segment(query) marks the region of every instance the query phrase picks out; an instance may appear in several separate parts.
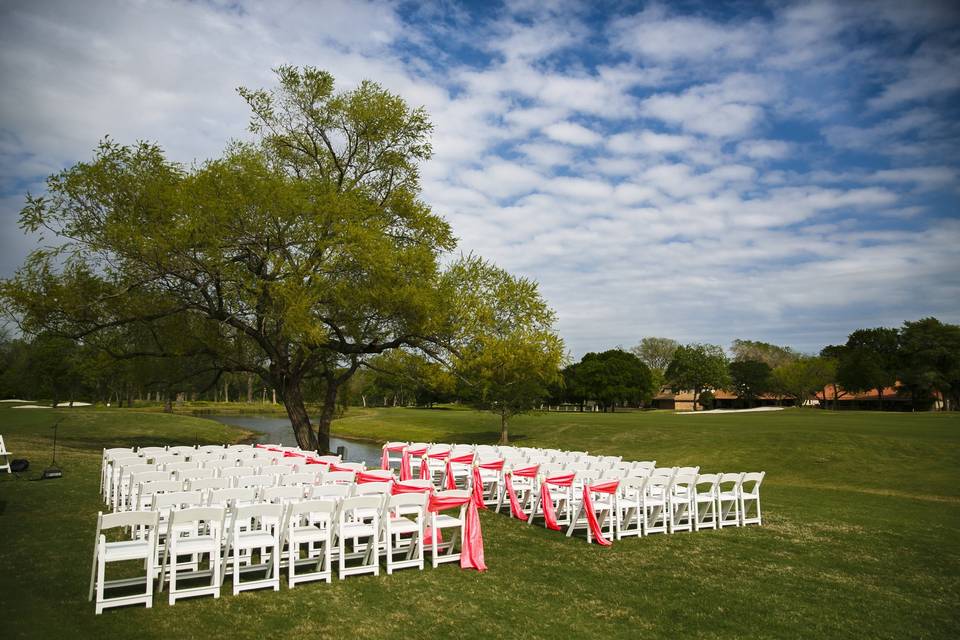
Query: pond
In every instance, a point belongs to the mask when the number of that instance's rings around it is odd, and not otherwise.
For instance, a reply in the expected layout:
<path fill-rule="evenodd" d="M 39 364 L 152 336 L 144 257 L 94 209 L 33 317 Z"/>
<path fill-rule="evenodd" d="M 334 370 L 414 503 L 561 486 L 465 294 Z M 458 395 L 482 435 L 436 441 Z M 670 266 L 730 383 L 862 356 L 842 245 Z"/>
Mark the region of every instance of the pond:
<path fill-rule="evenodd" d="M 232 425 L 256 431 L 262 434 L 256 441 L 262 443 L 281 444 L 287 446 L 296 446 L 296 442 L 289 419 L 272 416 L 253 415 L 205 414 L 204 417 L 226 424 Z M 335 451 L 341 446 L 346 448 L 345 461 L 365 462 L 368 467 L 379 467 L 381 458 L 381 448 L 373 443 L 345 439 L 331 436 L 330 441 L 331 450 Z"/>

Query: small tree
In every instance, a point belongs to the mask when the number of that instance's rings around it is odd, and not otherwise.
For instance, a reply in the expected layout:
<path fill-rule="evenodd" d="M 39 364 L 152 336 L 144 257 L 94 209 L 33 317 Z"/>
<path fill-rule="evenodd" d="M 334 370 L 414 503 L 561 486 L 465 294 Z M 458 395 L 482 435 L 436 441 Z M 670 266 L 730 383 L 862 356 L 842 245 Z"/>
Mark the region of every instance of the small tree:
<path fill-rule="evenodd" d="M 509 444 L 509 422 L 515 416 L 534 410 L 537 404 L 550 393 L 551 386 L 559 380 L 564 357 L 563 343 L 553 330 L 555 315 L 538 293 L 536 282 L 521 278 L 515 278 L 505 271 L 476 258 L 466 258 L 449 270 L 450 290 L 456 297 L 454 325 L 465 327 L 461 339 L 452 346 L 452 369 L 459 378 L 463 397 L 479 409 L 491 411 L 500 417 L 500 444 Z"/>
<path fill-rule="evenodd" d="M 666 371 L 666 380 L 675 391 L 690 389 L 693 393 L 693 408 L 695 411 L 701 392 L 706 388 L 715 389 L 724 388 L 729 382 L 728 361 L 721 347 L 709 344 L 691 344 L 678 347 Z"/>
<path fill-rule="evenodd" d="M 798 359 L 802 356 L 790 347 L 785 347 L 759 341 L 735 339 L 731 346 L 731 352 L 735 361 L 756 361 L 765 362 L 771 369 Z"/>
<path fill-rule="evenodd" d="M 805 357 L 782 365 L 773 370 L 772 379 L 772 387 L 782 395 L 794 399 L 796 406 L 802 407 L 808 399 L 815 396 L 819 392 L 835 377 L 834 363 L 828 359 L 817 357 Z"/>
<path fill-rule="evenodd" d="M 636 356 L 653 372 L 662 376 L 672 360 L 676 350 L 680 346 L 678 342 L 670 338 L 656 337 L 644 337 L 639 344 L 631 348 L 630 352 Z"/>

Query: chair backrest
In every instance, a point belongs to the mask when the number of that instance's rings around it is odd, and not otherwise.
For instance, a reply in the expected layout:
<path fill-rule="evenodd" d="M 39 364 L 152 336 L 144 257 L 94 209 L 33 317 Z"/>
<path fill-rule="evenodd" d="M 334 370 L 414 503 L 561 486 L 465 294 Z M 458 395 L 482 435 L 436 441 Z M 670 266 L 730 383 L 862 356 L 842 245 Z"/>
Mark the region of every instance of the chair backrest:
<path fill-rule="evenodd" d="M 672 473 L 668 475 L 652 475 L 648 477 L 646 486 L 648 494 L 652 492 L 663 491 L 664 494 L 672 488 L 674 475 Z"/>
<path fill-rule="evenodd" d="M 715 495 L 720 478 L 719 474 L 711 473 L 713 474 L 698 474 L 695 485 L 698 495 Z"/>
<path fill-rule="evenodd" d="M 330 526 L 337 512 L 339 501 L 328 499 L 311 499 L 289 504 L 287 514 L 287 521 L 290 527 L 300 526 L 303 520 L 312 525 L 318 524 Z"/>
<path fill-rule="evenodd" d="M 229 468 L 221 469 L 220 477 L 238 477 L 256 475 L 258 471 L 256 467 L 248 466 L 238 466 Z"/>
<path fill-rule="evenodd" d="M 225 450 L 223 445 L 204 445 L 202 446 L 198 446 L 196 450 L 199 453 L 221 453 Z"/>
<path fill-rule="evenodd" d="M 98 515 L 97 537 L 102 531 L 119 527 L 157 527 L 159 522 L 159 513 L 151 511 L 128 511 L 104 514 L 101 511 Z"/>
<path fill-rule="evenodd" d="M 210 534 L 217 538 L 222 534 L 226 513 L 226 509 L 221 507 L 191 507 L 185 509 L 173 511 L 171 517 L 171 530 L 176 530 L 184 532 L 189 532 L 196 529 L 189 527 L 183 526 L 192 523 L 204 522 L 208 525 Z"/>
<path fill-rule="evenodd" d="M 461 490 L 450 490 L 440 491 L 436 493 L 436 498 L 441 500 L 444 499 L 462 499 L 471 497 L 471 492 L 465 490 Z M 459 519 L 463 520 L 467 505 L 465 502 L 460 508 Z"/>
<path fill-rule="evenodd" d="M 391 490 L 391 483 L 385 482 L 372 482 L 355 485 L 354 495 L 382 495 L 389 494 Z"/>
<path fill-rule="evenodd" d="M 677 473 L 673 478 L 673 489 L 675 493 L 680 490 L 691 491 L 696 484 L 698 475 L 690 473 Z"/>
<path fill-rule="evenodd" d="M 314 458 L 322 462 L 333 463 L 341 463 L 341 456 L 337 455 L 321 455 Z"/>
<path fill-rule="evenodd" d="M 719 480 L 718 487 L 720 491 L 738 491 L 740 488 L 742 479 L 744 475 L 743 473 L 721 473 Z"/>
<path fill-rule="evenodd" d="M 695 475 L 699 474 L 700 468 L 699 466 L 692 467 L 689 466 L 685 467 L 677 467 L 677 474 L 689 475 L 691 474 Z"/>
<path fill-rule="evenodd" d="M 271 487 L 275 485 L 276 476 L 261 474 L 237 477 L 234 485 L 239 488 L 248 487 L 264 488 Z"/>
<path fill-rule="evenodd" d="M 363 495 L 344 498 L 341 503 L 340 514 L 340 522 L 350 519 L 357 519 L 370 517 L 371 513 L 376 513 L 380 508 L 383 501 L 383 495 Z"/>
<path fill-rule="evenodd" d="M 427 502 L 429 497 L 427 493 L 404 493 L 390 496 L 385 502 L 385 508 L 388 512 L 387 515 L 392 514 L 399 516 L 414 515 L 419 519 L 425 515 Z M 386 516 L 383 520 L 387 520 Z"/>
<path fill-rule="evenodd" d="M 261 466 L 259 473 L 263 475 L 279 476 L 288 475 L 295 472 L 294 471 L 293 467 L 283 464 L 276 464 L 278 465 Z"/>
<path fill-rule="evenodd" d="M 207 504 L 212 507 L 225 508 L 231 506 L 256 502 L 257 488 L 252 487 L 240 488 L 216 489 L 209 491 L 207 498 Z"/>
<path fill-rule="evenodd" d="M 152 456 L 152 462 L 159 467 L 172 463 L 183 462 L 183 458 L 181 456 L 167 453 L 166 454 L 160 455 Z"/>
<path fill-rule="evenodd" d="M 138 495 L 142 498 L 159 493 L 164 493 L 183 490 L 183 482 L 176 480 L 158 480 L 156 481 L 150 481 L 139 483 L 139 490 Z"/>
<path fill-rule="evenodd" d="M 137 486 L 145 482 L 150 482 L 168 480 L 171 478 L 171 473 L 166 471 L 141 471 L 143 472 L 134 473 L 129 476 L 129 482 L 132 489 L 136 489 Z"/>
<path fill-rule="evenodd" d="M 203 490 L 222 489 L 230 488 L 231 484 L 231 478 L 224 478 L 210 477 L 208 478 L 192 478 L 186 481 L 189 489 Z"/>
<path fill-rule="evenodd" d="M 200 463 L 192 461 L 184 461 L 179 461 L 165 464 L 163 468 L 165 471 L 172 472 L 177 472 L 182 470 L 195 469 L 200 469 Z"/>
<path fill-rule="evenodd" d="M 322 481 L 324 485 L 329 484 L 344 484 L 353 485 L 355 474 L 351 471 L 336 471 L 334 472 L 328 472 L 324 474 Z"/>
<path fill-rule="evenodd" d="M 620 495 L 628 497 L 636 497 L 644 493 L 649 476 L 627 476 L 620 479 L 618 488 Z"/>
<path fill-rule="evenodd" d="M 355 472 L 362 471 L 366 470 L 366 466 L 364 463 L 352 462 L 342 462 L 337 464 L 337 466 L 342 468 L 351 470 Z"/>
<path fill-rule="evenodd" d="M 411 479 L 412 480 L 403 481 L 403 486 L 414 487 L 432 490 L 434 487 L 433 482 L 429 480 Z"/>
<path fill-rule="evenodd" d="M 742 491 L 749 493 L 756 493 L 759 489 L 762 482 L 765 476 L 765 472 L 751 472 L 743 474 L 741 482 Z M 747 487 L 747 483 L 752 483 L 753 486 Z"/>
<path fill-rule="evenodd" d="M 151 509 L 155 511 L 167 511 L 173 509 L 180 509 L 203 506 L 203 499 L 202 492 L 198 489 L 194 490 L 171 492 L 154 494 L 151 506 Z"/>
<path fill-rule="evenodd" d="M 193 480 L 205 478 L 211 479 L 216 477 L 217 473 L 217 469 L 205 468 L 190 468 L 186 469 L 182 469 L 175 472 L 175 478 L 182 480 Z"/>
<path fill-rule="evenodd" d="M 196 451 L 195 447 L 187 446 L 176 446 L 168 448 L 168 452 L 172 454 L 176 454 L 181 456 L 185 459 L 191 457 Z"/>
<path fill-rule="evenodd" d="M 163 446 L 149 446 L 147 447 L 141 447 L 137 449 L 137 453 L 142 457 L 149 457 L 166 454 L 167 447 Z"/>
<path fill-rule="evenodd" d="M 233 512 L 234 516 L 233 523 L 239 522 L 250 523 L 252 527 L 265 529 L 272 525 L 278 524 L 282 518 L 284 513 L 285 505 L 278 503 L 257 503 L 259 504 L 242 505 L 235 508 Z M 239 535 L 241 531 L 234 523 L 233 531 L 235 535 Z"/>
<path fill-rule="evenodd" d="M 124 465 L 120 466 L 121 477 L 128 479 L 134 474 L 154 471 L 158 471 L 157 467 L 152 464 L 136 463 L 138 464 Z M 138 460 L 142 460 L 142 458 L 138 458 Z"/>
<path fill-rule="evenodd" d="M 374 477 L 381 478 L 385 482 L 389 481 L 394 480 L 396 476 L 394 475 L 393 471 L 389 470 L 378 469 L 364 470 L 364 474 L 369 477 Z"/>
<path fill-rule="evenodd" d="M 315 483 L 317 478 L 316 474 L 309 472 L 298 472 L 296 473 L 285 474 L 278 477 L 279 485 L 286 486 L 307 485 L 311 485 Z"/>
<path fill-rule="evenodd" d="M 236 467 L 238 463 L 233 459 L 219 459 L 215 460 L 209 460 L 204 463 L 204 468 L 211 468 L 220 470 L 224 470 Z"/>
<path fill-rule="evenodd" d="M 352 485 L 346 484 L 324 484 L 313 487 L 311 495 L 312 499 L 334 499 L 343 498 L 349 495 L 352 489 Z"/>
<path fill-rule="evenodd" d="M 303 500 L 306 491 L 311 487 L 295 486 L 280 486 L 278 487 L 269 487 L 262 490 L 261 496 L 264 501 L 269 502 L 273 502 L 284 503 L 296 500 Z"/>

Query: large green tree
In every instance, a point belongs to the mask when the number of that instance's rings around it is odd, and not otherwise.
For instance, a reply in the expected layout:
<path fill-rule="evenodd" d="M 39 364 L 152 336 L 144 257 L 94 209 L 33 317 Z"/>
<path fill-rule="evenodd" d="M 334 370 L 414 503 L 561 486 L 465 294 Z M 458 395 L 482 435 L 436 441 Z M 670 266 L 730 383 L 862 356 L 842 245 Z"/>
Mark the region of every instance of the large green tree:
<path fill-rule="evenodd" d="M 203 357 L 220 371 L 255 374 L 280 393 L 301 448 L 327 450 L 338 392 L 367 357 L 401 347 L 443 350 L 467 327 L 453 325 L 448 308 L 453 294 L 443 283 L 440 256 L 456 246 L 448 224 L 419 199 L 419 163 L 430 156 L 430 123 L 422 109 L 412 109 L 399 97 L 368 81 L 349 91 L 336 92 L 332 75 L 318 69 L 281 67 L 276 90 L 239 90 L 252 109 L 251 128 L 256 144 L 232 144 L 220 158 L 189 167 L 169 161 L 155 144 L 123 146 L 105 139 L 90 162 L 82 162 L 48 179 L 46 196 L 30 196 L 20 218 L 24 229 L 55 234 L 59 248 L 35 250 L 14 278 L 2 283 L 2 297 L 29 332 L 44 330 L 118 348 L 110 333 L 120 327 L 134 327 L 149 338 L 137 347 L 139 357 Z M 323 407 L 314 430 L 303 397 L 304 382 L 319 378 Z"/>
<path fill-rule="evenodd" d="M 887 328 L 858 329 L 850 334 L 844 349 L 840 355 L 837 368 L 837 380 L 842 387 L 851 392 L 860 392 L 877 389 L 881 411 L 883 407 L 883 393 L 885 388 L 894 386 L 897 381 L 897 369 L 899 362 L 899 337 L 897 329 Z"/>
<path fill-rule="evenodd" d="M 926 402 L 938 393 L 942 396 L 944 410 L 960 409 L 960 325 L 948 324 L 931 317 L 912 322 L 905 322 L 899 336 L 899 370 L 901 381 L 912 397 L 915 405 Z"/>
<path fill-rule="evenodd" d="M 579 398 L 596 400 L 603 411 L 614 411 L 617 403 L 628 402 L 639 404 L 649 400 L 654 390 L 654 381 L 649 367 L 633 354 L 619 349 L 614 349 L 599 353 L 586 353 L 578 364 L 572 365 L 565 370 L 565 378 L 569 377 Z"/>
<path fill-rule="evenodd" d="M 796 406 L 801 407 L 810 399 L 814 397 L 836 377 L 835 362 L 827 358 L 819 357 L 802 357 L 774 368 L 772 375 L 772 388 L 781 395 L 791 398 L 795 401 Z"/>
<path fill-rule="evenodd" d="M 738 360 L 730 363 L 729 368 L 732 385 L 739 398 L 743 399 L 751 407 L 758 397 L 770 390 L 772 369 L 766 362 L 750 360 Z"/>
<path fill-rule="evenodd" d="M 693 408 L 695 411 L 701 394 L 706 389 L 721 389 L 730 383 L 728 360 L 721 346 L 708 344 L 689 344 L 678 347 L 665 373 L 667 382 L 675 391 L 688 390 L 693 391 Z"/>

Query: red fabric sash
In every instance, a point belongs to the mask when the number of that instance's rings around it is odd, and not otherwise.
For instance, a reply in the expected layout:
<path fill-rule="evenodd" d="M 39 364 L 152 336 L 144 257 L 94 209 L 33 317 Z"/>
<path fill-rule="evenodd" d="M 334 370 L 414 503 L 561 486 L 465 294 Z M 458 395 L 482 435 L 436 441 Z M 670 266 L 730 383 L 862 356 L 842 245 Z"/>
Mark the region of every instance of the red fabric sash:
<path fill-rule="evenodd" d="M 358 473 L 355 469 L 347 467 L 343 467 L 335 463 L 329 463 L 329 471 L 345 471 L 354 473 Z"/>
<path fill-rule="evenodd" d="M 381 462 L 381 468 L 385 470 L 389 469 L 389 459 L 388 452 L 400 452 L 404 451 L 407 445 L 405 444 L 397 444 L 392 446 L 388 446 L 385 444 L 382 451 Z"/>
<path fill-rule="evenodd" d="M 355 480 L 357 484 L 361 484 L 377 482 L 392 482 L 393 478 L 386 478 L 378 474 L 361 471 L 356 473 Z"/>
<path fill-rule="evenodd" d="M 329 467 L 330 463 L 326 461 L 322 461 L 314 458 L 308 458 L 306 464 L 309 465 L 325 465 Z"/>
<path fill-rule="evenodd" d="M 512 476 L 523 477 L 535 477 L 539 468 L 539 464 L 512 470 L 512 471 L 505 474 L 505 480 L 507 492 L 510 503 L 512 515 L 522 521 L 527 521 L 527 515 L 522 511 L 512 483 Z"/>
<path fill-rule="evenodd" d="M 433 487 L 422 487 L 408 484 L 402 481 L 400 482 L 394 482 L 391 488 L 392 495 L 411 493 L 433 493 Z"/>
<path fill-rule="evenodd" d="M 282 456 L 286 458 L 289 457 L 305 457 L 305 455 L 301 453 L 298 453 L 289 451 L 285 451 Z"/>
<path fill-rule="evenodd" d="M 435 513 L 468 504 L 461 543 L 460 564 L 463 569 L 472 568 L 482 572 L 487 569 L 484 560 L 484 550 L 480 522 L 477 509 L 471 497 L 459 498 L 440 497 L 436 494 L 431 494 L 428 504 L 428 511 Z"/>
<path fill-rule="evenodd" d="M 591 495 L 594 492 L 598 493 L 613 494 L 617 491 L 619 484 L 619 480 L 613 480 L 589 486 L 584 485 L 583 490 L 583 504 L 590 530 L 597 543 L 603 546 L 610 546 L 612 543 L 603 536 L 602 530 L 596 518 Z"/>
<path fill-rule="evenodd" d="M 405 447 L 402 453 L 400 469 L 400 480 L 404 481 L 412 479 L 411 455 L 421 457 L 425 454 L 427 449 L 424 447 L 413 449 L 409 447 Z"/>
<path fill-rule="evenodd" d="M 447 457 L 446 462 L 446 484 L 445 488 L 449 490 L 453 490 L 457 489 L 451 465 L 452 463 L 465 464 L 473 464 L 474 456 L 473 452 L 456 457 Z"/>
<path fill-rule="evenodd" d="M 557 522 L 552 499 L 549 489 L 549 485 L 561 487 L 568 487 L 572 485 L 576 474 L 570 473 L 543 479 L 545 480 L 541 484 L 541 503 L 543 508 L 545 523 L 546 527 L 553 530 L 560 530 L 560 526 Z"/>
<path fill-rule="evenodd" d="M 504 465 L 504 460 L 500 459 L 492 462 L 478 464 L 473 467 L 472 475 L 473 479 L 473 485 L 472 490 L 474 503 L 478 509 L 486 509 L 483 496 L 483 484 L 479 469 L 494 470 L 501 471 Z"/>

